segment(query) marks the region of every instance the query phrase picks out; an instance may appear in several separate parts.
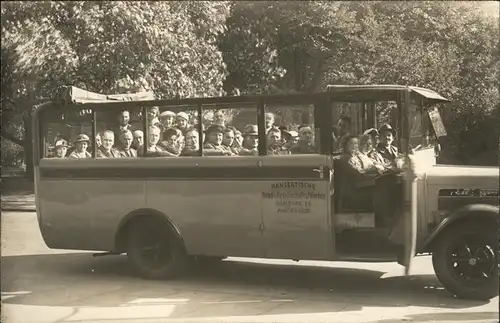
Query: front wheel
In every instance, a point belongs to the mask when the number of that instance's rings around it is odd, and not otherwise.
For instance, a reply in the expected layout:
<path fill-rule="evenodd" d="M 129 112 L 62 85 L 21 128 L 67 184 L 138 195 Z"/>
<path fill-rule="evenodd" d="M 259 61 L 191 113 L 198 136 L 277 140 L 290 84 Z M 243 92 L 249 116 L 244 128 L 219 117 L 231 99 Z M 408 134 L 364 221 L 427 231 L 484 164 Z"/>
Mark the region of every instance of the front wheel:
<path fill-rule="evenodd" d="M 433 264 L 436 275 L 445 288 L 460 298 L 479 300 L 487 300 L 495 297 L 499 294 L 498 257 L 498 248 L 499 244 L 498 233 L 495 227 L 477 224 L 473 224 L 469 222 L 449 228 L 443 232 L 436 244 L 432 255 Z"/>
<path fill-rule="evenodd" d="M 135 223 L 131 228 L 128 237 L 127 253 L 129 262 L 136 273 L 140 276 L 147 279 L 167 279 L 172 278 L 181 274 L 185 271 L 188 259 L 182 244 L 172 232 L 167 224 L 161 220 L 152 218 L 146 218 Z"/>

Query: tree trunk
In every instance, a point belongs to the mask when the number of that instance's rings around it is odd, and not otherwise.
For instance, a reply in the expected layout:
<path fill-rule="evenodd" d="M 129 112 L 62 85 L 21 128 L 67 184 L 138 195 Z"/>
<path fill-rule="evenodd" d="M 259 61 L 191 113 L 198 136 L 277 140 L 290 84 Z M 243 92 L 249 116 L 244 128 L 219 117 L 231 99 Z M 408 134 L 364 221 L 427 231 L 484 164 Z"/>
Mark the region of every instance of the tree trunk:
<path fill-rule="evenodd" d="M 25 176 L 27 180 L 34 181 L 34 175 L 33 152 L 33 141 L 32 136 L 33 134 L 32 129 L 31 114 L 26 114 L 23 119 L 24 119 L 25 130 L 24 143 L 23 148 L 24 146 L 26 170 Z"/>

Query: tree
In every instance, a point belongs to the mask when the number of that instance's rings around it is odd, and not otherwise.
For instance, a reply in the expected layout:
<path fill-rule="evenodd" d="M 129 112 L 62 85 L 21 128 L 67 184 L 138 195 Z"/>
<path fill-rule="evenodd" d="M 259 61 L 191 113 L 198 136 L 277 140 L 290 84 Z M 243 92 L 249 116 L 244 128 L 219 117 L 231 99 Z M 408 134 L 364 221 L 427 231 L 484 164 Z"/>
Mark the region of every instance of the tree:
<path fill-rule="evenodd" d="M 124 1 L 120 2 L 104 1 L 93 2 L 85 1 L 47 1 L 27 2 L 13 1 L 2 3 L 2 84 L 3 130 L 10 124 L 19 124 L 15 116 L 25 116 L 23 124 L 27 125 L 33 105 L 53 98 L 60 86 L 73 85 L 95 92 L 108 94 L 139 91 L 139 89 L 152 90 L 160 98 L 222 95 L 222 84 L 226 74 L 226 68 L 217 45 L 217 37 L 225 31 L 225 22 L 229 13 L 229 3 L 221 1 L 143 2 Z M 2 131 L 2 137 L 22 145 L 29 152 L 30 139 L 16 137 L 13 133 Z"/>
<path fill-rule="evenodd" d="M 497 145 L 488 134 L 493 133 L 498 139 L 498 127 L 490 127 L 498 120 L 493 111 L 499 107 L 498 80 L 499 65 L 498 44 L 498 25 L 492 17 L 485 16 L 475 6 L 461 3 L 437 1 L 388 2 L 382 1 L 358 2 L 253 2 L 235 3 L 228 21 L 228 33 L 222 37 L 221 46 L 230 72 L 225 84 L 227 92 L 236 88 L 244 92 L 254 92 L 258 89 L 267 92 L 319 91 L 329 84 L 405 84 L 432 88 L 453 101 L 446 109 L 445 121 L 455 148 L 454 154 L 466 162 L 469 156 L 481 153 L 483 149 L 497 150 Z M 470 130 L 476 124 L 490 125 L 487 132 L 473 134 Z"/>

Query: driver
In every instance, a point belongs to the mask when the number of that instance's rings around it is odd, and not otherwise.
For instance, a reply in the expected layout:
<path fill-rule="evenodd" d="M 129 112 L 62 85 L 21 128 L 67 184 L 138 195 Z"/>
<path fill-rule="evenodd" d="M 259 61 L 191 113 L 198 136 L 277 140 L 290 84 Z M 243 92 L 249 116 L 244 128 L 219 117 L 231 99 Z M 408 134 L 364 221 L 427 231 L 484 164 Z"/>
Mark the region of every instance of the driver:
<path fill-rule="evenodd" d="M 398 151 L 397 147 L 393 146 L 394 139 L 397 132 L 388 124 L 383 124 L 379 130 L 380 142 L 377 146 L 377 150 L 382 157 L 389 163 L 394 164 L 398 156 Z"/>

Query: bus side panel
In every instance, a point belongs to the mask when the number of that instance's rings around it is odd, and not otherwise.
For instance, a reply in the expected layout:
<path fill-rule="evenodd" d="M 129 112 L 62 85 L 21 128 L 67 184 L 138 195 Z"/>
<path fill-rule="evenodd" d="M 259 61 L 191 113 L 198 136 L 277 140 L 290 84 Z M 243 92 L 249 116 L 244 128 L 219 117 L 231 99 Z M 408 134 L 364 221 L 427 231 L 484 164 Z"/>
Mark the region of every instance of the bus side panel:
<path fill-rule="evenodd" d="M 49 248 L 58 249 L 92 250 L 113 251 L 116 230 L 123 217 L 134 210 L 145 207 L 145 182 L 141 180 L 58 179 L 51 179 L 42 177 L 38 183 L 38 198 L 41 211 L 40 218 L 40 226 L 44 240 Z"/>
<path fill-rule="evenodd" d="M 196 255 L 240 256 L 263 257 L 262 240 L 262 234 L 259 230 L 262 220 L 260 194 L 257 189 L 258 182 L 246 179 L 177 180 L 148 180 L 147 187 L 147 204 L 149 208 L 155 209 L 167 215 L 179 228 L 189 254 Z"/>
<path fill-rule="evenodd" d="M 263 207 L 264 233 L 266 258 L 282 258 L 300 260 L 320 260 L 331 259 L 334 254 L 334 241 L 331 234 L 330 211 L 330 176 L 331 162 L 327 156 L 312 154 L 314 155 L 286 156 L 273 156 L 263 157 L 263 167 L 279 167 L 283 173 L 289 173 L 289 178 L 278 179 L 261 182 L 260 191 Z"/>

